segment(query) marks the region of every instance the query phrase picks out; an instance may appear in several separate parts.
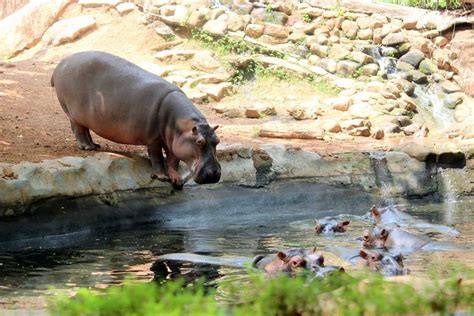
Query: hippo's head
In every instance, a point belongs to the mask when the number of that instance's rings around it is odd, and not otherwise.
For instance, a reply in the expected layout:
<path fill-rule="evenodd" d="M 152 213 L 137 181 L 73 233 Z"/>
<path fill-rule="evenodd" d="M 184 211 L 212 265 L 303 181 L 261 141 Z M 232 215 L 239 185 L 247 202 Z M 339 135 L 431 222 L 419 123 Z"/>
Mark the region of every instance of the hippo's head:
<path fill-rule="evenodd" d="M 360 250 L 359 255 L 364 261 L 363 264 L 373 271 L 380 272 L 384 275 L 387 276 L 405 275 L 409 273 L 408 269 L 404 268 L 403 261 L 403 256 L 400 254 L 394 256 L 389 254 L 384 254 L 373 251 Z"/>
<path fill-rule="evenodd" d="M 295 272 L 298 268 L 305 268 L 306 266 L 306 261 L 304 257 L 302 256 L 290 256 L 288 255 L 284 252 L 281 251 L 277 253 L 277 257 L 282 261 L 280 271 L 282 272 L 291 273 Z"/>
<path fill-rule="evenodd" d="M 332 218 L 326 218 L 320 220 L 316 222 L 315 229 L 316 233 L 319 234 L 327 234 L 336 232 L 341 233 L 345 232 L 347 227 L 350 223 L 350 221 L 337 221 L 336 219 Z"/>
<path fill-rule="evenodd" d="M 389 234 L 389 230 L 388 230 L 384 228 L 379 228 L 377 227 L 372 230 L 374 231 L 365 230 L 362 237 L 363 245 L 366 248 L 385 248 L 385 243 Z"/>
<path fill-rule="evenodd" d="M 173 140 L 173 152 L 179 160 L 185 161 L 190 170 L 194 181 L 199 184 L 211 183 L 215 183 L 219 181 L 221 176 L 221 168 L 216 156 L 216 147 L 219 142 L 219 139 L 215 132 L 218 127 L 219 126 L 211 127 L 206 123 L 197 123 L 193 122 L 192 124 L 186 124 L 187 128 L 182 129 L 181 135 Z"/>

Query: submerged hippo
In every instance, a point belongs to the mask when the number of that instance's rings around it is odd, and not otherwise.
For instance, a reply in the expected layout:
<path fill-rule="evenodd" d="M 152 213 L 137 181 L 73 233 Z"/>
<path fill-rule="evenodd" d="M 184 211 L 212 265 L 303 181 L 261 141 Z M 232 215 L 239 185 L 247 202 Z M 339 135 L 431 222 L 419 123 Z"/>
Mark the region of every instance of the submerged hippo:
<path fill-rule="evenodd" d="M 306 267 L 306 262 L 303 257 L 298 255 L 290 256 L 280 251 L 276 255 L 268 256 L 256 256 L 252 262 L 252 266 L 270 274 L 277 274 L 281 273 L 290 274 L 296 273 L 297 269 L 302 269 Z"/>
<path fill-rule="evenodd" d="M 371 271 L 379 272 L 386 276 L 390 276 L 403 275 L 409 274 L 409 269 L 404 268 L 403 261 L 403 256 L 400 254 L 396 255 L 392 255 L 385 253 L 381 253 L 374 251 L 359 250 L 359 256 L 360 260 L 356 261 L 356 264 L 361 266 L 368 267 Z"/>
<path fill-rule="evenodd" d="M 397 227 L 374 227 L 373 231 L 367 230 L 365 231 L 362 238 L 364 248 L 394 249 L 406 253 L 421 249 L 429 243 L 431 243 L 429 239 L 420 237 L 410 233 Z"/>
<path fill-rule="evenodd" d="M 450 236 L 458 236 L 460 233 L 456 230 L 450 227 L 442 225 L 437 225 L 420 221 L 414 217 L 401 210 L 397 207 L 393 205 L 382 208 L 379 208 L 374 205 L 370 210 L 370 216 L 374 219 L 377 224 L 391 225 L 404 226 L 410 226 L 421 229 L 431 229 Z"/>
<path fill-rule="evenodd" d="M 69 119 L 79 148 L 85 150 L 93 150 L 100 147 L 92 141 L 90 130 L 105 138 L 118 143 L 147 146 L 152 168 L 152 177 L 164 181 L 171 181 L 176 188 L 182 188 L 184 182 L 178 171 L 179 162 L 183 161 L 189 168 L 195 182 L 199 184 L 219 182 L 221 169 L 216 157 L 216 146 L 219 140 L 215 132 L 217 126 L 211 128 L 203 115 L 192 103 L 178 87 L 151 73 L 119 57 L 104 52 L 88 51 L 74 54 L 61 61 L 55 69 L 51 79 L 51 85 L 55 87 L 59 102 Z M 166 154 L 166 161 L 163 155 L 163 150 Z"/>
<path fill-rule="evenodd" d="M 253 259 L 252 264 L 255 267 L 268 272 L 267 269 L 273 270 L 274 264 L 279 261 L 274 257 L 279 256 L 288 260 L 288 258 L 298 258 L 298 260 L 303 259 L 302 266 L 298 266 L 315 274 L 315 277 L 321 278 L 333 272 L 338 271 L 344 272 L 344 269 L 342 267 L 331 265 L 327 267 L 324 263 L 324 258 L 323 254 L 317 251 L 316 248 L 309 249 L 301 248 L 294 248 L 284 251 L 280 252 L 276 255 L 266 256 L 258 255 Z"/>
<path fill-rule="evenodd" d="M 346 228 L 350 223 L 350 221 L 338 221 L 336 218 L 332 217 L 326 217 L 317 221 L 315 225 L 315 230 L 317 234 L 328 234 L 337 232 L 340 233 L 346 232 Z"/>

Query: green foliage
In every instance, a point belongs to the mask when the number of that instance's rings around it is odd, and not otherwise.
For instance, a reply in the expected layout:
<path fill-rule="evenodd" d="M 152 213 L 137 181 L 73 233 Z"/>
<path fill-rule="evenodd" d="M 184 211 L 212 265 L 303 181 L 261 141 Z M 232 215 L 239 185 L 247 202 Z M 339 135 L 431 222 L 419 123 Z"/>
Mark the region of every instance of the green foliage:
<path fill-rule="evenodd" d="M 303 13 L 302 18 L 303 21 L 308 23 L 312 21 L 311 17 L 307 14 L 304 14 Z"/>
<path fill-rule="evenodd" d="M 416 290 L 412 285 L 386 280 L 377 274 L 351 276 L 344 273 L 333 274 L 321 280 L 317 279 L 310 282 L 307 277 L 301 276 L 294 278 L 283 276 L 271 279 L 261 274 L 250 273 L 248 280 L 239 282 L 217 282 L 220 293 L 226 293 L 226 297 L 232 297 L 234 303 L 225 305 L 216 303 L 214 290 L 205 290 L 202 282 L 183 288 L 183 281 L 170 281 L 160 285 L 155 283 L 143 284 L 127 284 L 121 287 L 112 287 L 103 295 L 85 289 L 81 290 L 74 299 L 62 298 L 56 301 L 51 308 L 52 315 L 237 315 L 349 315 L 410 315 L 447 314 L 462 310 L 466 315 L 474 311 L 472 300 L 474 288 L 471 284 L 460 285 L 458 275 L 452 274 L 450 278 L 442 282 L 427 283 L 422 290 Z M 471 270 L 469 277 L 473 277 Z"/>
<path fill-rule="evenodd" d="M 169 42 L 174 40 L 175 38 L 176 40 L 176 35 L 174 34 L 168 34 L 163 37 L 166 42 Z"/>
<path fill-rule="evenodd" d="M 267 4 L 265 8 L 265 12 L 268 14 L 271 14 L 273 11 L 271 4 Z"/>
<path fill-rule="evenodd" d="M 383 2 L 402 5 L 422 8 L 434 10 L 432 9 L 457 9 L 462 7 L 462 1 L 460 0 L 404 0 L 384 0 L 380 1 Z"/>
<path fill-rule="evenodd" d="M 338 17 L 344 16 L 346 12 L 345 8 L 341 6 L 339 6 L 334 9 L 335 10 Z"/>
<path fill-rule="evenodd" d="M 64 316 L 71 315 L 154 315 L 224 315 L 223 310 L 218 307 L 214 299 L 214 291 L 205 291 L 202 282 L 193 287 L 183 287 L 183 281 L 178 281 L 174 282 L 169 282 L 164 285 L 159 285 L 155 283 L 141 284 L 135 284 L 127 283 L 123 286 L 110 288 L 104 295 L 92 292 L 90 289 L 80 289 L 73 301 L 66 297 L 61 297 L 55 304 L 55 306 L 51 309 L 52 315 L 59 315 Z"/>

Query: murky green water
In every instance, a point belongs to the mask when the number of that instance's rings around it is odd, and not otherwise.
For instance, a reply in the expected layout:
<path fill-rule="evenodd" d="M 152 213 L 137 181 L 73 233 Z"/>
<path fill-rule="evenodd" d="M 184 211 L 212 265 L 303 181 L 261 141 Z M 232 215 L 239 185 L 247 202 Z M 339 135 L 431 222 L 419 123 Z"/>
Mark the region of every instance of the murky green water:
<path fill-rule="evenodd" d="M 0 308 L 44 306 L 47 298 L 58 293 L 72 293 L 79 287 L 102 288 L 122 282 L 126 275 L 132 275 L 141 280 L 150 281 L 155 277 L 150 268 L 156 257 L 165 253 L 184 252 L 223 256 L 252 257 L 256 254 L 265 254 L 292 247 L 317 247 L 325 253 L 327 264 L 341 264 L 345 263 L 333 253 L 336 247 L 359 249 L 361 243 L 355 240 L 370 223 L 363 218 L 372 204 L 382 204 L 381 198 L 362 192 L 301 182 L 275 184 L 266 189 L 253 189 L 236 187 L 214 188 L 197 188 L 181 193 L 175 203 L 146 210 L 135 222 L 119 228 L 102 229 L 100 223 L 86 230 L 53 236 L 23 240 L 17 244 L 10 242 L 0 250 Z M 453 203 L 445 203 L 436 199 L 405 201 L 396 201 L 408 209 L 409 213 L 426 222 L 452 225 L 462 233 L 459 237 L 451 237 L 426 230 L 409 229 L 419 234 L 428 234 L 433 240 L 458 244 L 461 250 L 430 252 L 417 252 L 406 256 L 405 263 L 413 275 L 425 276 L 435 267 L 441 267 L 448 262 L 460 262 L 474 269 L 474 252 L 463 250 L 464 245 L 474 245 L 474 197 L 464 197 Z M 332 236 L 319 236 L 314 233 L 313 222 L 319 217 L 341 215 L 352 220 L 348 233 Z M 237 269 L 219 268 L 211 271 L 219 278 L 239 278 L 243 273 Z M 188 265 L 182 272 L 195 276 L 200 270 Z M 79 210 L 81 216 L 89 216 L 83 210 Z"/>

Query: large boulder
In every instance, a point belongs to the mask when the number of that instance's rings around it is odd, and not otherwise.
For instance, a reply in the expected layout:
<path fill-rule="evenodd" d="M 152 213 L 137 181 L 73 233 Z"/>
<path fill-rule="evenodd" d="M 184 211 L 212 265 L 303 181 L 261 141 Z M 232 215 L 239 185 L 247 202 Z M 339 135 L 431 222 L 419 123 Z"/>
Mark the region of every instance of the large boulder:
<path fill-rule="evenodd" d="M 44 35 L 43 39 L 47 44 L 51 44 L 55 46 L 74 41 L 78 37 L 90 30 L 96 27 L 96 22 L 94 17 L 90 16 L 80 16 L 78 17 L 72 18 L 59 21 L 53 24 L 47 31 Z"/>
<path fill-rule="evenodd" d="M 0 58 L 9 58 L 14 56 L 25 49 L 33 47 L 38 42 L 49 27 L 56 21 L 63 10 L 72 0 L 37 0 L 29 3 L 24 7 L 16 12 L 0 21 Z"/>
<path fill-rule="evenodd" d="M 213 35 L 218 36 L 224 36 L 227 32 L 227 21 L 219 20 L 211 20 L 207 22 L 203 25 L 203 30 Z"/>
<path fill-rule="evenodd" d="M 474 97 L 474 30 L 469 29 L 467 30 L 459 30 L 454 33 L 453 38 L 450 43 L 451 50 L 459 57 L 453 61 L 452 60 L 452 64 L 458 72 L 462 79 L 462 86 L 465 92 L 472 97 Z"/>

